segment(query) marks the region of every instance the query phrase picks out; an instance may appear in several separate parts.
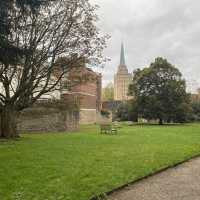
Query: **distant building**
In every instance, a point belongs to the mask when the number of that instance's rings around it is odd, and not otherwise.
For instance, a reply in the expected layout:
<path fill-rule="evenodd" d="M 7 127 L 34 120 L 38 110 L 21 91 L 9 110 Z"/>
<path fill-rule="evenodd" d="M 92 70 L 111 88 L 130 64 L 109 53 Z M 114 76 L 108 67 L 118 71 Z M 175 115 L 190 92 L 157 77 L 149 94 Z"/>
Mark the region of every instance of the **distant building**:
<path fill-rule="evenodd" d="M 197 94 L 192 93 L 194 94 L 191 94 L 191 101 L 192 103 L 196 103 L 200 102 L 200 92 L 199 90 Z"/>
<path fill-rule="evenodd" d="M 118 70 L 114 77 L 114 100 L 119 101 L 125 101 L 130 99 L 132 97 L 128 96 L 128 89 L 130 82 L 131 84 L 132 77 L 130 73 L 129 73 L 125 62 L 125 58 L 124 47 L 122 43 L 121 48 L 121 52 L 120 63 L 118 67 Z"/>

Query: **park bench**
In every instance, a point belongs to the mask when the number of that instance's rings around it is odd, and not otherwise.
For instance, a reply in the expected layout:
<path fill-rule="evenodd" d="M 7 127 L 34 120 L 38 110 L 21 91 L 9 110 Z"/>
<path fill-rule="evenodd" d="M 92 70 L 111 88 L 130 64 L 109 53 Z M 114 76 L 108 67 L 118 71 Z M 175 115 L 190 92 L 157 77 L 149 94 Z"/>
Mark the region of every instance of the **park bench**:
<path fill-rule="evenodd" d="M 117 133 L 117 129 L 110 124 L 100 124 L 100 128 L 101 134 L 103 133 L 108 134 L 115 133 L 116 134 Z"/>

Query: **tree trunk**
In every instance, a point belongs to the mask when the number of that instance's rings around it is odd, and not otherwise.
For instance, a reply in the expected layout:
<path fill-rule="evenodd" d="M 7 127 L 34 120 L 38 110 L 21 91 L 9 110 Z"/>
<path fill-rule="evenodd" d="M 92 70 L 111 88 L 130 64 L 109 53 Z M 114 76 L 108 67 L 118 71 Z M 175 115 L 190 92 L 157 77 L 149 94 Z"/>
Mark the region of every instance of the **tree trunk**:
<path fill-rule="evenodd" d="M 0 122 L 0 137 L 3 138 L 14 138 L 19 137 L 17 130 L 17 123 L 16 121 L 17 117 L 17 113 L 12 107 L 8 106 L 7 106 L 5 107 L 4 107 L 1 113 Z"/>
<path fill-rule="evenodd" d="M 159 118 L 159 125 L 163 125 L 163 119 L 161 118 Z"/>

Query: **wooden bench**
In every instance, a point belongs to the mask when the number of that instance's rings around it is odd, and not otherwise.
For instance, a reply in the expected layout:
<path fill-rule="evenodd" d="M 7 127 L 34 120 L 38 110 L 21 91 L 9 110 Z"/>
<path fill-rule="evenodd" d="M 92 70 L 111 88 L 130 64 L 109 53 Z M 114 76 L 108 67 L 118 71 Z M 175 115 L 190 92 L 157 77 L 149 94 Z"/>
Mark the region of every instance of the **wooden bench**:
<path fill-rule="evenodd" d="M 101 134 L 103 133 L 108 134 L 115 133 L 116 134 L 117 133 L 117 129 L 115 128 L 110 124 L 100 124 L 100 128 Z"/>

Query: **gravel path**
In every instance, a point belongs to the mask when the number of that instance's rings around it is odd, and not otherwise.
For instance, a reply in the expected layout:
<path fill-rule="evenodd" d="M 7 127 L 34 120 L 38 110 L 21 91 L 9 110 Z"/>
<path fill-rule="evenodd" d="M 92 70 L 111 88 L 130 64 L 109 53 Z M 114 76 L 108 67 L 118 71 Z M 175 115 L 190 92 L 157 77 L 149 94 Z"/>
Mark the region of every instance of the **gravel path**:
<path fill-rule="evenodd" d="M 143 180 L 128 187 L 114 193 L 109 197 L 109 200 L 200 200 L 200 157 L 192 160 L 173 168 L 169 169 L 165 171 Z"/>

